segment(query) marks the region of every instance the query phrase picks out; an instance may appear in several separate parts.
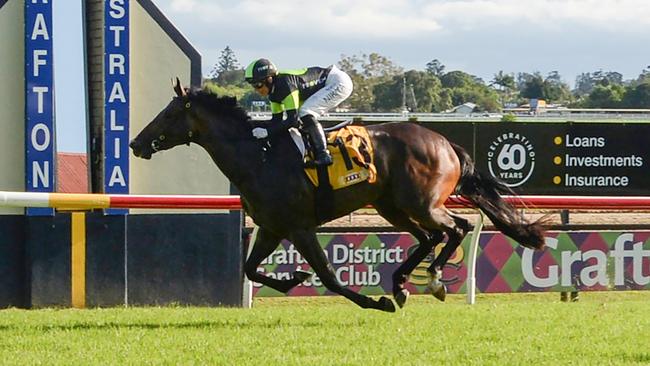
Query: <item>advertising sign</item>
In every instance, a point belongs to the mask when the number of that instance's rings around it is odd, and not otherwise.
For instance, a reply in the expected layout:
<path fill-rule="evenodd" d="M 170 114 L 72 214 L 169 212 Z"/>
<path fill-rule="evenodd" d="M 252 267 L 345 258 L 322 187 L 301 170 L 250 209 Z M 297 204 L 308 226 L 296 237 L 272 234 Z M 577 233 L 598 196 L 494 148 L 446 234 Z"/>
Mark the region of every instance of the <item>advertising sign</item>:
<path fill-rule="evenodd" d="M 442 135 L 450 141 L 461 146 L 473 157 L 474 155 L 474 137 L 475 125 L 478 123 L 466 122 L 456 122 L 431 122 L 421 123 L 422 126 L 432 130 Z"/>
<path fill-rule="evenodd" d="M 543 252 L 524 248 L 502 234 L 494 232 L 483 232 L 479 241 L 477 264 L 477 292 L 489 293 L 563 291 L 576 289 L 583 290 L 650 290 L 650 231 L 620 232 L 549 232 L 546 239 L 547 247 Z M 317 238 L 333 266 L 338 280 L 345 286 L 366 295 L 392 294 L 392 274 L 418 244 L 410 234 L 394 233 L 369 234 L 365 233 L 319 234 Z M 284 240 L 281 247 L 263 262 L 257 271 L 279 279 L 288 279 L 295 270 L 310 270 L 309 266 L 290 243 Z M 468 236 L 443 269 L 443 281 L 446 285 L 449 293 L 465 293 L 466 285 L 470 236 Z M 434 257 L 432 253 L 414 270 L 406 287 L 412 293 L 425 293 L 427 281 L 426 270 Z M 288 295 L 314 295 L 331 294 L 314 274 L 311 279 L 291 290 Z M 259 296 L 282 296 L 283 294 L 254 282 L 254 295 Z M 439 244 L 435 252 L 442 250 Z"/>
<path fill-rule="evenodd" d="M 25 167 L 26 191 L 33 192 L 54 192 L 56 188 L 55 175 L 55 133 L 54 100 L 53 59 L 52 9 L 51 1 L 25 1 L 25 118 L 25 146 L 26 152 Z M 29 208 L 25 210 L 28 215 L 53 215 L 53 209 L 45 208 Z"/>
<path fill-rule="evenodd" d="M 650 161 L 650 151 L 647 147 L 650 142 L 650 125 L 645 124 L 573 123 L 513 123 L 509 124 L 477 124 L 476 155 L 477 167 L 490 173 L 504 181 L 518 193 L 528 194 L 579 195 L 646 195 L 650 193 L 650 176 L 647 172 Z"/>
<path fill-rule="evenodd" d="M 104 37 L 105 41 L 104 70 L 105 81 L 104 88 L 105 101 L 104 118 L 105 153 L 104 160 L 104 189 L 107 194 L 129 194 L 129 153 L 128 149 L 129 137 L 129 9 L 129 0 L 105 0 L 105 22 Z M 127 210 L 109 210 L 109 213 L 125 213 Z"/>

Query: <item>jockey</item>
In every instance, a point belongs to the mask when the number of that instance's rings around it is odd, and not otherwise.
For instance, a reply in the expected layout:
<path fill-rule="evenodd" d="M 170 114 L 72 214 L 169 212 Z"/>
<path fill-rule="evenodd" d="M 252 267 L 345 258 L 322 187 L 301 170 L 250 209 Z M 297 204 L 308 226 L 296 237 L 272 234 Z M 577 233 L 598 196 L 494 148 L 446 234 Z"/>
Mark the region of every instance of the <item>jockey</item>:
<path fill-rule="evenodd" d="M 333 65 L 326 68 L 312 67 L 296 70 L 279 71 L 271 61 L 262 58 L 252 62 L 245 70 L 245 78 L 261 96 L 268 96 L 271 105 L 272 117 L 267 127 L 257 127 L 252 130 L 254 137 L 261 139 L 292 127 L 299 127 L 302 121 L 301 129 L 310 136 L 313 148 L 315 165 L 332 165 L 332 159 L 327 148 L 325 133 L 317 118 L 338 105 L 350 96 L 353 88 L 352 81 L 348 75 Z M 283 120 L 283 112 L 287 113 L 287 118 Z"/>

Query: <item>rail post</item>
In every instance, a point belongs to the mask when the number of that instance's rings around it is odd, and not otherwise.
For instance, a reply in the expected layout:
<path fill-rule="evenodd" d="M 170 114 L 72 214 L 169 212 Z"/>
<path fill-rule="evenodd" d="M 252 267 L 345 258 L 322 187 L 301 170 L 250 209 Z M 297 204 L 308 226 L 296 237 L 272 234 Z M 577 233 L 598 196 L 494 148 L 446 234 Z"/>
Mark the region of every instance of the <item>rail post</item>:
<path fill-rule="evenodd" d="M 472 233 L 472 238 L 470 244 L 468 261 L 467 290 L 467 295 L 466 302 L 471 305 L 475 304 L 476 300 L 476 263 L 478 246 L 479 244 L 480 234 L 484 224 L 484 215 L 482 211 L 478 209 L 479 217 Z"/>

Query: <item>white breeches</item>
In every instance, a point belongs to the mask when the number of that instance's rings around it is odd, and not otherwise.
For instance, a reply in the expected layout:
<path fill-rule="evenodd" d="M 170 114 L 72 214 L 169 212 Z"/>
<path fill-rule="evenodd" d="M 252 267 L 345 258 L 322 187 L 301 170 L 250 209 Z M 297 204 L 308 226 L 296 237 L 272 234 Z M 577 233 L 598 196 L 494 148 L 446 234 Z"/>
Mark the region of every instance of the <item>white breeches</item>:
<path fill-rule="evenodd" d="M 349 75 L 339 69 L 334 65 L 331 70 L 325 83 L 324 87 L 307 99 L 300 108 L 298 115 L 301 117 L 309 114 L 318 118 L 337 106 L 351 95 L 353 88 L 353 84 Z"/>

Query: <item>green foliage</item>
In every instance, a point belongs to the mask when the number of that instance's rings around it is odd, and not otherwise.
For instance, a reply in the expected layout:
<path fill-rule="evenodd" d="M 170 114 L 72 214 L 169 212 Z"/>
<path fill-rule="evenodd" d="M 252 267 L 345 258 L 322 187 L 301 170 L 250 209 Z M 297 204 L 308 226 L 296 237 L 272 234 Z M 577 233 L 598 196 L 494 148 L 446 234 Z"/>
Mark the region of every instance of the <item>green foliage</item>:
<path fill-rule="evenodd" d="M 500 120 L 502 122 L 516 122 L 516 117 L 514 114 L 510 113 L 503 115 Z"/>
<path fill-rule="evenodd" d="M 625 94 L 623 98 L 623 105 L 628 108 L 650 108 L 650 79 L 634 87 L 628 87 Z"/>
<path fill-rule="evenodd" d="M 437 77 L 443 76 L 445 67 L 438 59 L 434 59 L 426 64 L 426 71 L 431 74 Z"/>
<path fill-rule="evenodd" d="M 443 88 L 447 89 L 447 94 L 451 106 L 455 106 L 470 102 L 476 104 L 479 111 L 496 111 L 500 110 L 499 96 L 496 91 L 486 86 L 481 79 L 461 71 L 454 71 L 444 74 L 440 79 Z"/>
<path fill-rule="evenodd" d="M 413 90 L 413 96 L 415 96 L 415 102 L 416 108 L 408 108 L 413 112 L 432 112 L 439 103 L 439 92 L 441 88 L 440 82 L 438 78 L 431 74 L 423 71 L 410 70 L 403 75 L 396 75 L 392 79 L 376 85 L 373 89 L 373 93 L 375 97 L 373 104 L 373 110 L 380 112 L 398 112 L 402 110 L 404 95 L 404 87 L 407 87 L 406 99 L 407 106 L 412 105 L 410 91 Z"/>
<path fill-rule="evenodd" d="M 558 71 L 553 71 L 545 78 L 538 72 L 531 74 L 522 73 L 518 75 L 518 79 L 517 83 L 520 91 L 520 96 L 530 99 L 543 99 L 550 103 L 553 102 L 569 102 L 572 98 L 571 92 L 568 85 L 562 81 Z"/>
<path fill-rule="evenodd" d="M 496 74 L 494 75 L 494 79 L 492 80 L 492 84 L 497 86 L 502 90 L 511 90 L 515 88 L 515 80 L 513 75 L 511 74 L 506 74 L 501 70 Z"/>
<path fill-rule="evenodd" d="M 476 104 L 479 111 L 499 112 L 505 103 L 524 104 L 530 99 L 543 99 L 550 103 L 573 107 L 604 108 L 650 108 L 650 66 L 646 67 L 636 79 L 624 81 L 618 72 L 601 70 L 579 74 L 576 80 L 576 86 L 573 93 L 557 71 L 552 71 L 545 77 L 539 72 L 530 73 L 522 72 L 515 74 L 498 71 L 488 85 L 480 78 L 459 70 L 445 72 L 445 66 L 436 58 L 427 63 L 424 70 L 411 70 L 407 72 L 388 58 L 377 53 L 342 56 L 337 66 L 350 75 L 354 84 L 353 94 L 340 106 L 355 112 L 398 112 L 403 110 L 404 93 L 406 89 L 406 105 L 411 112 L 443 112 L 455 106 L 468 102 Z M 244 70 L 240 67 L 232 49 L 227 45 L 211 73 L 210 85 L 219 95 L 235 95 L 245 107 L 250 108 L 252 101 L 267 100 L 253 91 L 244 81 Z"/>
<path fill-rule="evenodd" d="M 574 93 L 579 96 L 587 95 L 591 93 L 596 85 L 600 85 L 605 86 L 614 84 L 617 85 L 623 85 L 622 74 L 615 72 L 599 70 L 592 73 L 582 73 L 576 77 L 576 86 L 574 90 Z"/>
<path fill-rule="evenodd" d="M 233 70 L 224 71 L 218 74 L 218 76 L 214 79 L 212 79 L 215 83 L 221 86 L 237 86 L 243 88 L 245 88 L 247 85 L 244 78 L 245 70 L 241 69 Z"/>
<path fill-rule="evenodd" d="M 620 108 L 623 97 L 626 89 L 619 85 L 610 85 L 606 86 L 600 85 L 596 85 L 586 99 L 584 103 L 587 108 Z"/>
<path fill-rule="evenodd" d="M 207 81 L 204 85 L 204 89 L 211 91 L 211 92 L 220 96 L 231 96 L 236 97 L 240 105 L 247 109 L 252 109 L 252 101 L 264 101 L 268 103 L 268 98 L 261 96 L 252 89 L 247 83 L 223 86 L 211 81 Z"/>
<path fill-rule="evenodd" d="M 348 56 L 343 55 L 338 64 L 339 68 L 350 75 L 354 85 L 353 94 L 346 100 L 345 105 L 357 112 L 372 112 L 375 99 L 374 90 L 375 86 L 382 83 L 390 81 L 392 77 L 402 73 L 401 67 L 397 66 L 389 59 L 376 53 Z"/>
<path fill-rule="evenodd" d="M 475 80 L 473 76 L 462 71 L 452 71 L 445 74 L 440 78 L 442 86 L 445 88 L 461 88 L 475 84 Z"/>
<path fill-rule="evenodd" d="M 206 81 L 204 84 L 204 89 L 208 90 L 211 92 L 220 96 L 232 96 L 238 98 L 236 99 L 241 99 L 247 92 L 252 91 L 252 87 L 242 87 L 238 85 L 229 85 L 223 86 L 211 81 Z"/>

